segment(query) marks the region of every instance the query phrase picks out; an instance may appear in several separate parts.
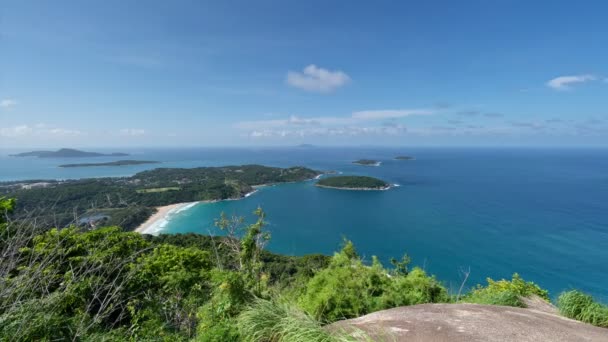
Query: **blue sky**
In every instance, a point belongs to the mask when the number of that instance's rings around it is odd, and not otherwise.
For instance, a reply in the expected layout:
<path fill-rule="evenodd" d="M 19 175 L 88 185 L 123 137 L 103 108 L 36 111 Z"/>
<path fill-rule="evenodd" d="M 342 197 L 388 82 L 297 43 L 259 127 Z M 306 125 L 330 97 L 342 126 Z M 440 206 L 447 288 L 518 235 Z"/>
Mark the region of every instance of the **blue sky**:
<path fill-rule="evenodd" d="M 504 0 L 466 1 L 128 1 L 8 1 L 0 6 L 0 147 L 122 146 L 184 146 L 289 145 L 308 143 L 323 145 L 484 146 L 511 145 L 550 146 L 608 146 L 608 1 L 526 1 Z"/>

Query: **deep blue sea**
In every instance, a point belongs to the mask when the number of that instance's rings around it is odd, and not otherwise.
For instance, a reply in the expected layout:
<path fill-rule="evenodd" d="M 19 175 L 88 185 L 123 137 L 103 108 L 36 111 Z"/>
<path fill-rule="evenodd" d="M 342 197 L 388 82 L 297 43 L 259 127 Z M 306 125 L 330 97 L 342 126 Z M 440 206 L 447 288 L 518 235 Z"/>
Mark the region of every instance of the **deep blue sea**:
<path fill-rule="evenodd" d="M 391 257 L 399 257 L 405 252 L 411 255 L 415 264 L 434 274 L 450 288 L 458 289 L 462 269 L 472 269 L 468 285 L 486 281 L 486 277 L 509 277 L 516 272 L 550 290 L 554 297 L 564 290 L 575 288 L 585 291 L 608 303 L 608 149 L 541 149 L 377 148 L 261 148 L 252 149 L 132 149 L 130 159 L 163 160 L 162 167 L 185 167 L 231 165 L 256 163 L 273 166 L 301 165 L 321 170 L 333 170 L 349 174 L 374 176 L 401 186 L 385 191 L 344 191 L 318 188 L 309 182 L 266 187 L 246 199 L 198 205 L 174 215 L 165 227 L 165 233 L 194 232 L 206 234 L 214 232 L 213 221 L 222 212 L 251 217 L 251 212 L 259 205 L 267 212 L 272 239 L 268 249 L 277 252 L 298 255 L 310 253 L 331 253 L 339 248 L 343 237 L 350 238 L 367 261 L 375 254 L 386 262 Z M 0 180 L 98 177 L 103 176 L 126 176 L 159 165 L 61 169 L 57 165 L 75 160 L 8 158 L 9 151 L 0 151 Z M 377 159 L 383 163 L 378 167 L 358 166 L 350 162 L 361 158 Z M 416 160 L 398 161 L 392 157 L 403 154 L 414 156 Z M 118 159 L 103 157 L 78 161 L 107 161 Z"/>

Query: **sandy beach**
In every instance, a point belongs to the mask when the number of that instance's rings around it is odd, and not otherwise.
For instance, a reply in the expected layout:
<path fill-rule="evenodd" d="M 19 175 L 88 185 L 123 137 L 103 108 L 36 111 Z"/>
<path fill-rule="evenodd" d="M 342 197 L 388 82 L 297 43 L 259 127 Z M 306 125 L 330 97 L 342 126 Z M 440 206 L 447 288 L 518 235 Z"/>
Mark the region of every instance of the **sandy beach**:
<path fill-rule="evenodd" d="M 238 198 L 232 198 L 221 200 L 209 200 L 193 202 L 180 203 L 157 207 L 156 206 L 157 212 L 151 216 L 143 223 L 135 229 L 135 232 L 155 235 L 162 231 L 170 219 L 172 215 L 188 209 L 200 203 L 213 203 L 223 201 L 240 200 L 248 197 L 259 191 L 254 188 L 254 190 Z"/>
<path fill-rule="evenodd" d="M 135 232 L 146 234 L 153 234 L 158 232 L 164 226 L 163 223 L 167 221 L 170 215 L 186 207 L 195 205 L 199 202 L 190 202 L 188 203 L 181 203 L 173 204 L 165 206 L 157 207 L 157 212 L 151 216 L 143 223 L 135 229 Z"/>

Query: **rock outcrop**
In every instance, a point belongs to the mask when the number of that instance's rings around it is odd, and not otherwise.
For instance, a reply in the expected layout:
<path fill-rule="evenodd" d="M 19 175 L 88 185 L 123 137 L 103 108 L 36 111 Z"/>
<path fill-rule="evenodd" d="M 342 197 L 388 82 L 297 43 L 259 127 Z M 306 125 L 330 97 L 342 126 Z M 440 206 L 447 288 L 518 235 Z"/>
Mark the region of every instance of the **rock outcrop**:
<path fill-rule="evenodd" d="M 527 300 L 528 308 L 470 304 L 426 304 L 396 308 L 377 312 L 357 318 L 337 322 L 329 326 L 329 330 L 342 330 L 362 341 L 383 341 L 466 342 L 492 342 L 515 341 L 521 342 L 556 341 L 575 341 L 604 342 L 608 341 L 608 329 L 596 327 L 560 316 L 553 306 L 541 300 Z"/>

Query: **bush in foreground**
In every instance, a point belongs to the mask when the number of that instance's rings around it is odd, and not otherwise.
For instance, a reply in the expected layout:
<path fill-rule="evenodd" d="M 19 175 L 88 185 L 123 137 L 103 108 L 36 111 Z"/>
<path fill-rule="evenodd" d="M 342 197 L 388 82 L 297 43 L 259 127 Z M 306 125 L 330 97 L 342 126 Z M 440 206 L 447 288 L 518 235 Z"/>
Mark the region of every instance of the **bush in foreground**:
<path fill-rule="evenodd" d="M 321 325 L 314 319 L 298 309 L 288 304 L 264 300 L 257 300 L 249 308 L 242 312 L 237 321 L 238 330 L 243 337 L 243 341 L 250 342 L 264 341 L 275 342 L 283 341 L 296 342 L 333 342 L 346 341 L 345 337 L 336 336 L 323 329 Z"/>
<path fill-rule="evenodd" d="M 579 291 L 573 290 L 561 294 L 558 299 L 558 307 L 562 315 L 574 319 L 597 326 L 608 328 L 608 306 L 598 303 L 590 296 Z"/>
<path fill-rule="evenodd" d="M 549 302 L 549 296 L 548 291 L 541 288 L 533 282 L 527 282 L 515 273 L 510 281 L 504 279 L 496 281 L 490 278 L 487 279 L 488 285 L 484 287 L 479 285 L 468 294 L 462 298 L 463 302 L 492 305 L 499 305 L 519 307 L 526 307 L 521 298 L 536 295 Z"/>
<path fill-rule="evenodd" d="M 445 289 L 434 277 L 427 275 L 421 268 L 414 268 L 409 274 L 403 266 L 403 272 L 391 272 L 383 267 L 375 256 L 371 266 L 365 265 L 357 254 L 351 242 L 347 241 L 342 251 L 334 255 L 328 267 L 318 272 L 308 283 L 303 293 L 298 300 L 298 305 L 314 318 L 323 322 L 333 322 L 338 320 L 356 317 L 373 312 L 398 306 L 428 303 L 446 302 L 449 298 Z"/>

